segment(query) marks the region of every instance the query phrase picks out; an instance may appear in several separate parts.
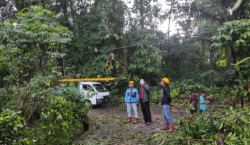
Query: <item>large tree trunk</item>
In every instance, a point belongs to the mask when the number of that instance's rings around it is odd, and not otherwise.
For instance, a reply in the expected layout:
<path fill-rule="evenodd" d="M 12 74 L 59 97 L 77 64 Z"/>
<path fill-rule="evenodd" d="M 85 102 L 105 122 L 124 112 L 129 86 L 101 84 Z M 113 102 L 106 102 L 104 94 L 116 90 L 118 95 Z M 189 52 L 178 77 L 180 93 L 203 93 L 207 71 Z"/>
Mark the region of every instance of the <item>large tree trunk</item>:
<path fill-rule="evenodd" d="M 126 51 L 128 50 L 124 49 L 123 52 L 124 50 L 124 75 L 127 75 L 127 68 L 126 55 Z"/>
<path fill-rule="evenodd" d="M 250 84 L 248 76 L 247 79 L 247 85 L 248 91 L 249 93 L 250 91 Z M 247 105 L 250 106 L 250 96 L 248 92 L 248 94 L 247 97 L 248 95 L 248 100 Z"/>
<path fill-rule="evenodd" d="M 235 53 L 233 49 L 233 45 L 231 45 L 230 50 L 231 51 L 231 55 L 233 59 L 233 63 L 236 64 L 236 57 L 235 57 Z M 236 99 L 234 101 L 239 100 L 240 98 L 239 99 L 240 91 L 239 90 L 240 88 L 239 88 L 239 85 L 240 85 L 238 81 L 238 93 L 237 93 L 237 96 Z M 239 73 L 237 69 L 235 74 L 237 79 L 239 78 Z M 241 102 L 242 102 L 242 104 L 241 105 L 243 106 L 243 100 Z M 243 98 L 242 99 L 243 99 Z"/>
<path fill-rule="evenodd" d="M 171 0 L 171 5 L 169 19 L 168 32 L 168 40 L 170 36 L 170 23 L 172 10 L 172 2 Z"/>
<path fill-rule="evenodd" d="M 140 21 L 141 29 L 144 29 L 144 21 L 143 14 L 144 10 L 143 5 L 143 0 L 140 0 Z"/>

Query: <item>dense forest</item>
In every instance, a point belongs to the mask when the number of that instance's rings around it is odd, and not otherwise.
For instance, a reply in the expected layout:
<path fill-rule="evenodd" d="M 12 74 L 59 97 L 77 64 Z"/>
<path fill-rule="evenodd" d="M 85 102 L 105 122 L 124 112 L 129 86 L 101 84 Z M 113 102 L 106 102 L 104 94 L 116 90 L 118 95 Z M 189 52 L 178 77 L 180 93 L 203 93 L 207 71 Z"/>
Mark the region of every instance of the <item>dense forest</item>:
<path fill-rule="evenodd" d="M 111 94 L 111 103 L 118 105 L 124 94 L 130 80 L 135 81 L 135 86 L 139 88 L 139 81 L 142 77 L 151 87 L 152 102 L 159 102 L 159 94 L 160 82 L 163 77 L 168 77 L 170 81 L 170 90 L 176 106 L 183 107 L 188 103 L 182 98 L 187 98 L 193 89 L 206 91 L 208 95 L 219 103 L 230 104 L 231 109 L 219 109 L 205 119 L 201 115 L 196 118 L 186 118 L 179 120 L 179 128 L 184 128 L 179 134 L 168 138 L 174 144 L 185 144 L 184 140 L 178 140 L 178 138 L 188 138 L 213 141 L 220 144 L 219 137 L 225 133 L 225 144 L 250 144 L 249 110 L 250 100 L 250 63 L 249 59 L 250 55 L 250 1 L 244 0 L 166 0 L 160 2 L 156 0 L 136 0 L 132 1 L 110 0 L 96 0 L 92 1 L 80 0 L 0 0 L 0 97 L 1 103 L 0 130 L 0 144 L 72 144 L 75 139 L 75 135 L 83 131 L 84 122 L 88 122 L 87 113 L 89 109 L 83 99 L 78 97 L 80 92 L 73 91 L 77 85 L 73 83 L 60 83 L 59 79 L 72 78 L 94 78 L 119 77 L 118 81 L 104 82 Z M 166 137 L 155 133 L 156 143 L 166 143 Z M 164 32 L 159 27 L 163 22 L 167 22 L 168 31 Z M 66 90 L 63 97 L 54 92 L 61 89 Z M 178 27 L 176 31 L 170 29 L 170 25 Z M 202 127 L 198 126 L 197 122 L 207 124 Z M 218 119 L 222 114 L 227 116 Z"/>

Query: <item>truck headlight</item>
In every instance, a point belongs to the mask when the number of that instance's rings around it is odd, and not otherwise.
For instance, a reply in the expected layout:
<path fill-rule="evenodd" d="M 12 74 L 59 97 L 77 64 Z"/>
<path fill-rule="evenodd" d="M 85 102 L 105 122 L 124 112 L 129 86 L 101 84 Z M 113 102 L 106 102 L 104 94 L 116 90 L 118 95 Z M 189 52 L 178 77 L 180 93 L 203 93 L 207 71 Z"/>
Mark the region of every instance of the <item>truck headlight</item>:
<path fill-rule="evenodd" d="M 103 99 L 103 96 L 97 96 L 97 99 Z"/>

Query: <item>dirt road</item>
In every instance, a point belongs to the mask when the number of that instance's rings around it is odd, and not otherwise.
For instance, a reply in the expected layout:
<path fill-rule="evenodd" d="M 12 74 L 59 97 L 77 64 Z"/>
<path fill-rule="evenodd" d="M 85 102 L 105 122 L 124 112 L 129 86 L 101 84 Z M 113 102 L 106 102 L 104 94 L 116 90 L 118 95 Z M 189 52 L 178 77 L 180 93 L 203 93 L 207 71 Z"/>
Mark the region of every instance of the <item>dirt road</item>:
<path fill-rule="evenodd" d="M 159 129 L 164 126 L 164 119 L 162 115 L 162 109 L 161 111 L 158 105 L 156 106 L 151 106 L 152 121 L 152 125 L 146 125 L 141 123 L 143 119 L 142 113 L 140 107 L 138 107 L 138 113 L 139 115 L 138 124 L 126 123 L 127 117 L 126 107 L 111 107 L 105 106 L 95 107 L 89 111 L 89 116 L 91 117 L 90 126 L 90 130 L 82 135 L 81 137 L 77 139 L 76 143 L 83 144 L 125 144 L 146 144 L 152 142 L 153 138 L 152 137 L 153 134 L 160 132 L 165 133 Z M 174 124 L 177 124 L 178 119 L 181 117 L 181 113 L 172 109 L 171 113 Z"/>

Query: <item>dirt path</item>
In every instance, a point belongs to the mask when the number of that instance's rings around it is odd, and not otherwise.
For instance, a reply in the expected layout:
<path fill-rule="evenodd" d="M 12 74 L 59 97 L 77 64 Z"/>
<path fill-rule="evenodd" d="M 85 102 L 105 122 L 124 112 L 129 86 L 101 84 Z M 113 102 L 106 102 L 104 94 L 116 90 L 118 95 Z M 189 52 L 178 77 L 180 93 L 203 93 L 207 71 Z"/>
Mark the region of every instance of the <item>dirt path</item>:
<path fill-rule="evenodd" d="M 138 116 L 139 114 L 138 124 L 126 123 L 127 117 L 126 107 L 113 107 L 101 106 L 99 107 L 95 107 L 89 111 L 89 116 L 91 116 L 90 126 L 90 130 L 82 135 L 81 137 L 77 139 L 76 143 L 83 144 L 140 144 L 145 144 L 148 142 L 152 141 L 152 134 L 159 132 L 164 132 L 159 129 L 164 126 L 164 119 L 162 115 L 162 110 L 159 109 L 159 106 L 155 106 L 151 107 L 152 120 L 152 124 L 148 125 L 142 124 L 143 119 L 142 113 L 140 107 L 138 107 Z M 181 118 L 181 113 L 177 111 L 173 110 L 171 113 L 174 124 L 177 124 L 178 118 Z"/>

